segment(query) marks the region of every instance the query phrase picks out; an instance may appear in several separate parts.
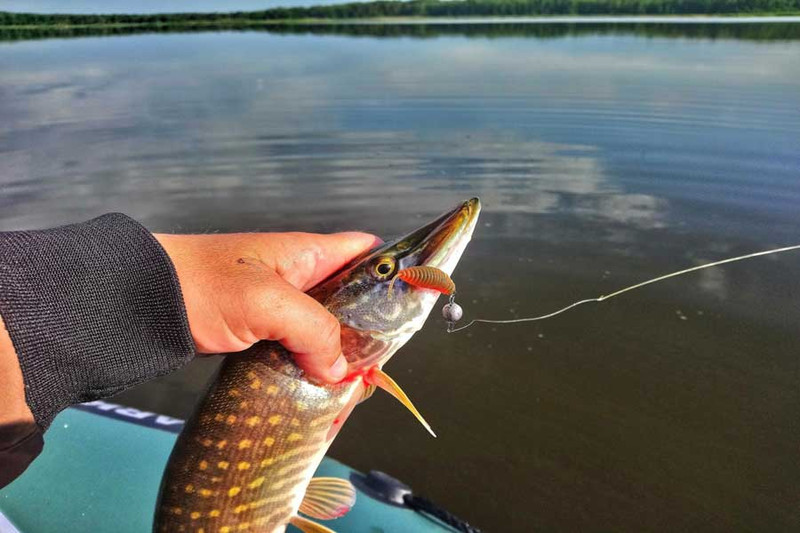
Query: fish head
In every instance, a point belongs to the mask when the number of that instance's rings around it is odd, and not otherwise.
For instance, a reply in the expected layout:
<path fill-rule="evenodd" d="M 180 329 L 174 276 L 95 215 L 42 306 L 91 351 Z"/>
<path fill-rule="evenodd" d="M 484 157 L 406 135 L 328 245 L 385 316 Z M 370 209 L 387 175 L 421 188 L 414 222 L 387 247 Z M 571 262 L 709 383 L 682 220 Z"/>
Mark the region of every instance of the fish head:
<path fill-rule="evenodd" d="M 440 295 L 439 291 L 417 287 L 400 282 L 395 283 L 390 294 L 389 289 L 392 280 L 400 270 L 416 266 L 434 267 L 451 275 L 470 240 L 480 212 L 479 198 L 472 198 L 411 233 L 380 245 L 356 258 L 308 293 L 323 304 L 341 322 L 343 352 L 349 363 L 351 372 L 371 366 L 380 367 L 422 327 Z"/>

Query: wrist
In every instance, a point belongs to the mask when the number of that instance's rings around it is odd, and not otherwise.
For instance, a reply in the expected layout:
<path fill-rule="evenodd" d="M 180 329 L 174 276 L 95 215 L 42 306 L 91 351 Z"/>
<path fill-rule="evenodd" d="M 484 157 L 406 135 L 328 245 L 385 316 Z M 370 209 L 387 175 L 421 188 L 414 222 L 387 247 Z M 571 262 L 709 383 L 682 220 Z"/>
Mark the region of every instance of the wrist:
<path fill-rule="evenodd" d="M 15 441 L 23 435 L 15 435 L 14 428 L 30 427 L 34 422 L 34 417 L 25 400 L 25 391 L 22 373 L 17 355 L 10 337 L 1 316 L 0 319 L 0 403 L 3 407 L 0 411 L 0 428 L 11 428 L 10 432 L 3 429 L 0 433 L 0 448 Z"/>

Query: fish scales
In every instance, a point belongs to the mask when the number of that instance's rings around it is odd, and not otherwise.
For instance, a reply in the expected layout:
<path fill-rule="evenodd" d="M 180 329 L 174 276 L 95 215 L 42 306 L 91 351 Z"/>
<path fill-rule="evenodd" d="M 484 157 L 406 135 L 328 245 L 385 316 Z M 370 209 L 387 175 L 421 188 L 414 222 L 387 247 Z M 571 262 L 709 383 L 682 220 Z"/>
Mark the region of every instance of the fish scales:
<path fill-rule="evenodd" d="M 229 533 L 236 531 L 281 532 L 289 521 L 295 521 L 311 477 L 353 406 L 378 387 L 386 389 L 409 409 L 432 434 L 432 430 L 396 382 L 382 371 L 383 365 L 422 327 L 438 296 L 437 291 L 419 290 L 411 285 L 400 287 L 392 301 L 387 298 L 390 284 L 398 272 L 415 267 L 435 268 L 448 275 L 453 271 L 472 234 L 480 209 L 480 201 L 475 197 L 404 237 L 380 245 L 356 258 L 307 293 L 340 320 L 343 353 L 348 362 L 348 377 L 340 384 L 319 386 L 309 381 L 286 350 L 278 343 L 261 341 L 244 353 L 227 356 L 212 384 L 179 437 L 168 462 L 162 482 L 153 529 L 160 532 Z M 320 506 L 320 491 L 313 491 L 305 510 L 329 518 L 337 517 L 351 506 L 323 496 L 332 507 Z"/>
<path fill-rule="evenodd" d="M 172 532 L 178 530 L 204 533 L 232 531 L 281 531 L 299 506 L 304 490 L 331 441 L 340 413 L 360 391 L 360 382 L 352 381 L 333 386 L 320 387 L 306 381 L 285 350 L 277 343 L 258 343 L 245 353 L 227 356 L 211 389 L 186 426 L 177 443 L 165 474 L 161 500 L 156 519 L 157 531 Z"/>

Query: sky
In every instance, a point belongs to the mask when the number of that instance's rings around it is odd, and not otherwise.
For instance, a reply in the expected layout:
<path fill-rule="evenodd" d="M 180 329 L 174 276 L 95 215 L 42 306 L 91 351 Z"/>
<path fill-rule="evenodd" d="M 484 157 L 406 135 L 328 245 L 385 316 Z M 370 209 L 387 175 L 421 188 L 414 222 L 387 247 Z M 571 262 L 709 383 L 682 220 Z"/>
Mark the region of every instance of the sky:
<path fill-rule="evenodd" d="M 7 11 L 41 13 L 165 13 L 176 12 L 251 11 L 286 6 L 300 6 L 344 3 L 351 0 L 136 0 L 70 0 L 66 2 L 62 0 L 0 0 L 0 11 Z"/>

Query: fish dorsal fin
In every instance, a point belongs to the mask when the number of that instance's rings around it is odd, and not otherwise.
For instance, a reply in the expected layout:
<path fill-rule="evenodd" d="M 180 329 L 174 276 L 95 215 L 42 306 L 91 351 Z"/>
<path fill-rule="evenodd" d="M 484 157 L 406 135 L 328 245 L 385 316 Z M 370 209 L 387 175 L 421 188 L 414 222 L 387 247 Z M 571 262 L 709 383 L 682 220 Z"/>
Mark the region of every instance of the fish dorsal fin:
<path fill-rule="evenodd" d="M 290 519 L 290 523 L 299 529 L 304 533 L 337 533 L 321 524 L 300 516 L 295 516 Z"/>
<path fill-rule="evenodd" d="M 344 479 L 329 477 L 318 477 L 312 479 L 309 484 L 299 510 L 304 514 L 317 519 L 328 520 L 341 517 L 347 513 L 355 503 L 356 497 L 356 491 L 352 484 Z"/>
<path fill-rule="evenodd" d="M 408 397 L 396 382 L 384 372 L 375 366 L 366 374 L 364 379 L 367 384 L 376 386 L 388 392 L 404 405 L 417 419 L 434 438 L 436 436 L 432 429 L 416 408 Z"/>

